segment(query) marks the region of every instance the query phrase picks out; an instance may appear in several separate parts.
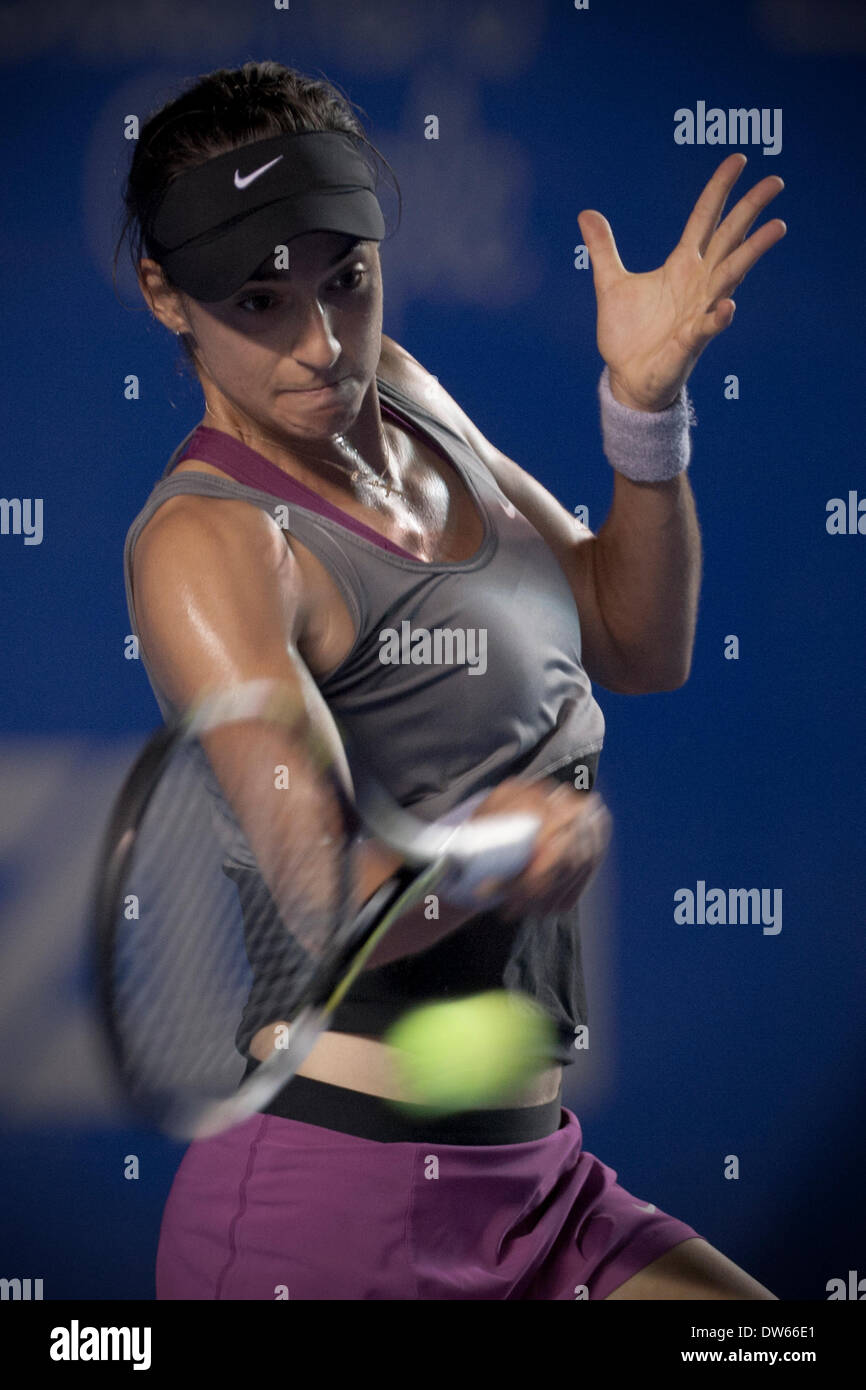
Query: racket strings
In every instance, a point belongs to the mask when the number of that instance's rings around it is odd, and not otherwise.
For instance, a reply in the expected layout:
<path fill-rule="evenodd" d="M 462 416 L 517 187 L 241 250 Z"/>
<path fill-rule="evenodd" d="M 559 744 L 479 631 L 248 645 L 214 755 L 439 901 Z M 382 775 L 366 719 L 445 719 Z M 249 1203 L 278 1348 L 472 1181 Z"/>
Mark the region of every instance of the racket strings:
<path fill-rule="evenodd" d="M 169 756 L 136 831 L 114 930 L 113 991 L 115 1012 L 122 1025 L 124 1067 L 131 1092 L 159 1107 L 161 1098 L 217 1099 L 231 1095 L 241 1080 L 250 1043 L 260 1027 L 291 1018 L 310 986 L 326 946 L 352 915 L 354 882 L 348 834 L 335 834 L 332 816 L 326 837 L 316 833 L 316 814 L 301 778 L 283 791 L 274 786 L 274 729 L 247 731 L 243 755 L 229 776 L 217 780 L 205 749 L 195 739 L 178 743 Z M 269 833 L 270 883 L 266 881 L 251 843 Z M 244 831 L 233 808 L 245 807 Z M 283 854 L 274 853 L 275 836 L 281 837 Z"/>

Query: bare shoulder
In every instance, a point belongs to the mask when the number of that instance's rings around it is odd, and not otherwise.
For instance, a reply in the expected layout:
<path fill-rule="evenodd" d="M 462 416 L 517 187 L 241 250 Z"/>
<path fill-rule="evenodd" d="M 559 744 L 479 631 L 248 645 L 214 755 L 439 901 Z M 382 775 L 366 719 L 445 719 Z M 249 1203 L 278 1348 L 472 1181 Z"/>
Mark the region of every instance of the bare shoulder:
<path fill-rule="evenodd" d="M 133 558 L 133 586 L 139 635 L 156 683 L 176 703 L 183 706 L 200 689 L 231 671 L 277 671 L 303 628 L 306 598 L 299 570 L 288 547 L 282 543 L 275 520 L 246 501 L 183 494 L 164 501 L 140 533 Z"/>
<path fill-rule="evenodd" d="M 403 347 L 383 335 L 379 375 L 395 385 L 441 420 L 465 442 L 489 469 L 496 481 L 512 502 L 522 511 L 526 481 L 535 482 L 516 463 L 490 442 L 434 375 L 427 370 Z"/>
<path fill-rule="evenodd" d="M 489 470 L 502 490 L 520 510 L 525 510 L 527 484 L 540 491 L 540 485 L 487 438 L 432 373 L 428 371 L 403 347 L 383 335 L 379 375 L 402 390 L 412 399 L 423 405 L 462 438 Z M 558 507 L 548 495 L 548 502 Z M 569 523 L 569 529 L 573 534 L 573 523 Z"/>
<path fill-rule="evenodd" d="M 491 442 L 441 384 L 436 376 L 427 371 L 406 349 L 383 336 L 380 376 L 393 383 L 449 426 L 473 451 L 486 466 L 510 501 L 533 522 L 551 544 L 563 544 L 569 552 L 577 540 L 588 539 L 592 534 L 589 529 L 578 525 L 553 496 L 530 474 Z"/>
<path fill-rule="evenodd" d="M 135 557 L 162 552 L 168 547 L 176 547 L 183 553 L 184 543 L 209 540 L 227 544 L 239 541 L 247 546 L 252 536 L 267 547 L 274 546 L 279 554 L 281 533 L 274 519 L 258 506 L 240 498 L 218 498 L 192 493 L 182 493 L 165 499 L 143 527 L 137 541 Z"/>
<path fill-rule="evenodd" d="M 413 375 L 419 374 L 429 376 L 417 361 L 399 343 L 382 333 L 380 357 L 376 374 L 401 389 L 406 390 L 411 384 Z"/>
<path fill-rule="evenodd" d="M 194 494 L 181 494 L 166 499 L 147 522 L 138 537 L 132 557 L 133 578 L 137 597 L 143 602 L 166 593 L 177 594 L 202 584 L 221 591 L 229 580 L 245 589 L 257 584 L 279 591 L 285 588 L 289 566 L 294 571 L 291 552 L 274 518 L 248 501 L 232 498 L 215 498 Z M 250 564 L 250 555 L 256 555 L 257 564 Z M 297 574 L 291 575 L 297 589 Z"/>
<path fill-rule="evenodd" d="M 401 390 L 414 401 L 429 410 L 474 447 L 477 447 L 467 435 L 466 425 L 471 423 L 453 399 L 441 385 L 437 377 L 430 372 L 413 356 L 394 340 L 382 335 L 382 347 L 378 371 L 378 375 Z"/>

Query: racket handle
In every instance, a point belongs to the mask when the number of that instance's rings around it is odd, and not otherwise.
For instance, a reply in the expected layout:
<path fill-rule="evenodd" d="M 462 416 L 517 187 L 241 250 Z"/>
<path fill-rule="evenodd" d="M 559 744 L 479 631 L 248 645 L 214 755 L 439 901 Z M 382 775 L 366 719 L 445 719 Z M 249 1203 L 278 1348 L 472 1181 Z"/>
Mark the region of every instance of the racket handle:
<path fill-rule="evenodd" d="M 438 895 L 455 906 L 484 908 L 496 906 L 506 896 L 505 891 L 481 891 L 487 881 L 506 882 L 520 874 L 530 861 L 541 822 L 539 816 L 521 813 L 486 817 L 468 823 L 458 830 L 444 857 L 447 867 L 436 888 Z"/>

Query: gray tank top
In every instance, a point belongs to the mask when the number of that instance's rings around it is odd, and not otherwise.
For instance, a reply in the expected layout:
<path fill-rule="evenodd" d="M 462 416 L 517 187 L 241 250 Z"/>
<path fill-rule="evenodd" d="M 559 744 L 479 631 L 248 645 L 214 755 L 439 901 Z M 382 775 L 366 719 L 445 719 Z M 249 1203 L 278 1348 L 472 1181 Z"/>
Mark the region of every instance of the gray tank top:
<path fill-rule="evenodd" d="M 429 821 L 508 776 L 573 778 L 576 764 L 586 766 L 593 786 L 605 723 L 581 663 L 581 633 L 576 603 L 556 557 L 529 521 L 511 505 L 482 461 L 457 433 L 396 387 L 377 377 L 381 410 L 429 443 L 461 477 L 484 524 L 478 552 L 464 562 L 427 563 L 414 557 L 289 477 L 263 456 L 220 431 L 197 427 L 178 445 L 125 537 L 124 571 L 131 630 L 138 636 L 132 577 L 133 550 L 141 531 L 164 500 L 182 493 L 245 500 L 268 511 L 288 535 L 296 537 L 328 568 L 352 616 L 356 637 L 345 659 L 317 684 L 334 715 L 364 750 L 369 767 L 402 805 Z M 528 914 L 519 924 L 504 924 L 494 911 L 480 914 L 426 952 L 363 973 L 331 1022 L 333 1030 L 380 1036 L 391 1022 L 413 1003 L 495 987 L 524 988 L 554 1016 L 561 1042 L 556 1060 L 567 1064 L 576 1026 L 586 1021 L 577 910 L 564 914 Z M 211 773 L 209 781 L 227 849 L 228 872 L 236 879 L 242 900 L 254 891 L 255 863 L 240 827 Z M 273 987 L 266 1003 L 254 984 L 238 1042 L 243 1053 L 254 1030 L 273 1018 Z M 232 477 L 171 471 L 186 456 L 213 463 Z M 154 679 L 142 650 L 142 660 L 164 718 L 176 710 Z M 255 943 L 247 945 L 255 976 Z"/>

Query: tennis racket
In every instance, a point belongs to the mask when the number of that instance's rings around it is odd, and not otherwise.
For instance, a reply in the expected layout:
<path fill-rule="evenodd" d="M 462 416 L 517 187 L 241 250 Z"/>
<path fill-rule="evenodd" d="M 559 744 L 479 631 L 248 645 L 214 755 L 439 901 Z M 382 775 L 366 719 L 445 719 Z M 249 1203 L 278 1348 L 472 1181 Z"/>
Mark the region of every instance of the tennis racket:
<path fill-rule="evenodd" d="M 478 895 L 488 882 L 512 878 L 528 863 L 540 822 L 536 816 L 509 814 L 465 820 L 486 793 L 478 793 L 439 821 L 426 822 L 404 810 L 382 786 L 341 727 L 339 751 L 299 715 L 299 696 L 285 681 L 253 680 L 209 694 L 152 734 L 129 770 L 112 807 L 94 877 L 91 918 L 94 978 L 109 1060 L 131 1112 L 173 1137 L 187 1140 L 212 1136 L 259 1112 L 299 1068 L 383 936 L 404 913 L 430 893 L 462 906 L 490 906 L 497 897 Z M 355 851 L 365 834 L 372 834 L 400 856 L 403 865 L 362 904 L 357 901 Z M 274 1051 L 248 1076 L 244 1076 L 249 1046 L 258 1029 L 276 1023 Z"/>

